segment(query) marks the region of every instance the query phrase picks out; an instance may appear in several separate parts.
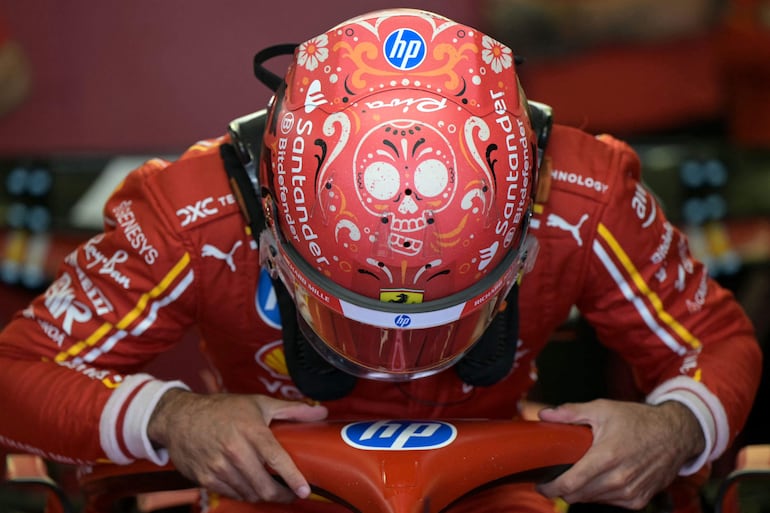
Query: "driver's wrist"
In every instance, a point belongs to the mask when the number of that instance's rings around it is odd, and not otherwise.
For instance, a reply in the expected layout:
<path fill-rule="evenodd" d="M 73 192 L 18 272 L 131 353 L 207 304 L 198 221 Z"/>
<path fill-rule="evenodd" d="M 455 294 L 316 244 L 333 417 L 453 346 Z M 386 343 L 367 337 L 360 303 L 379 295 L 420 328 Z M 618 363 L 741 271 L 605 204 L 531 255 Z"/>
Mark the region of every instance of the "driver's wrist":
<path fill-rule="evenodd" d="M 680 403 L 688 409 L 699 423 L 704 442 L 702 452 L 693 459 L 685 463 L 679 470 L 679 476 L 686 476 L 698 472 L 705 464 L 718 458 L 724 453 L 730 441 L 730 430 L 725 410 L 721 403 L 720 399 L 701 382 L 686 376 L 678 376 L 665 381 L 656 387 L 645 399 L 648 404 L 657 405 L 672 401 Z"/>
<path fill-rule="evenodd" d="M 681 434 L 680 441 L 681 441 L 683 453 L 688 455 L 686 463 L 694 461 L 704 452 L 706 445 L 705 435 L 698 419 L 689 407 L 679 401 L 672 399 L 659 404 L 658 407 L 666 411 L 670 419 L 675 430 Z"/>
<path fill-rule="evenodd" d="M 147 436 L 155 448 L 166 447 L 168 439 L 167 434 L 171 431 L 170 426 L 174 411 L 178 409 L 180 402 L 184 401 L 184 396 L 193 394 L 189 390 L 178 388 L 170 388 L 159 398 L 157 403 L 150 416 L 147 425 Z"/>
<path fill-rule="evenodd" d="M 155 447 L 148 436 L 149 420 L 159 401 L 169 390 L 189 388 L 183 382 L 159 380 L 148 374 L 142 373 L 124 376 L 120 386 L 114 389 L 102 410 L 99 427 L 100 444 L 107 458 L 117 464 L 127 464 L 139 459 L 147 459 L 159 465 L 165 464 L 168 459 L 167 453 Z"/>

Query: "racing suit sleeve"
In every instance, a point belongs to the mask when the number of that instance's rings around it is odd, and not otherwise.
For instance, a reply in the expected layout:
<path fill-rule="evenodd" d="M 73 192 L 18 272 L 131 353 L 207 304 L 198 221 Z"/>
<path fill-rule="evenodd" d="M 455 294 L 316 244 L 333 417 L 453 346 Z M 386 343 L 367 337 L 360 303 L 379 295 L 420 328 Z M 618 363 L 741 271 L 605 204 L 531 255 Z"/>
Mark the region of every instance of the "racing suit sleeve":
<path fill-rule="evenodd" d="M 759 383 L 762 356 L 751 323 L 732 294 L 709 276 L 706 266 L 691 256 L 685 235 L 668 221 L 661 206 L 640 180 L 640 161 L 630 148 L 612 138 L 604 138 L 605 143 L 616 146 L 616 160 L 612 165 L 623 177 L 616 182 L 613 198 L 605 208 L 592 239 L 584 294 L 578 307 L 596 330 L 601 341 L 622 356 L 631 366 L 636 383 L 651 405 L 670 400 L 679 401 L 690 409 L 702 426 L 707 448 L 700 456 L 679 471 L 683 475 L 694 473 L 707 462 L 718 458 L 732 442 L 746 421 Z"/>
<path fill-rule="evenodd" d="M 187 387 L 181 382 L 164 382 L 140 371 L 145 363 L 183 337 L 194 320 L 193 271 L 189 254 L 160 212 L 158 195 L 142 178 L 170 164 L 153 159 L 131 174 L 110 198 L 104 207 L 105 231 L 87 241 L 66 257 L 53 283 L 23 311 L 18 313 L 0 335 L 0 444 L 63 462 L 76 464 L 106 460 L 123 464 L 142 457 L 163 465 L 168 455 L 153 448 L 144 429 L 158 399 L 169 387 Z"/>

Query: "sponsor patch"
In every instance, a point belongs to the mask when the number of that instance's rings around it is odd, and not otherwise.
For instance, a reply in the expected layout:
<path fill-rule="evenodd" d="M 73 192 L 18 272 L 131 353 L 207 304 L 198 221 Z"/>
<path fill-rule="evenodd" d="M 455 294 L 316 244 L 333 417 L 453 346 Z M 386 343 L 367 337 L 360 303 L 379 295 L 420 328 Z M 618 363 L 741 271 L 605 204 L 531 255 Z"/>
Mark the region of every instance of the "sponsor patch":
<path fill-rule="evenodd" d="M 264 267 L 261 271 L 257 290 L 255 296 L 255 304 L 259 316 L 265 324 L 275 329 L 282 329 L 280 312 L 278 306 L 277 296 L 269 273 Z"/>
<path fill-rule="evenodd" d="M 416 68 L 424 61 L 427 54 L 427 46 L 422 36 L 415 31 L 407 28 L 402 28 L 393 32 L 386 38 L 383 48 L 384 54 L 388 63 L 398 70 L 410 70 Z"/>
<path fill-rule="evenodd" d="M 422 303 L 424 295 L 422 291 L 418 290 L 396 289 L 384 289 L 380 291 L 380 301 L 384 302 L 406 304 Z"/>
<path fill-rule="evenodd" d="M 345 443 L 355 448 L 366 450 L 382 450 L 401 451 L 437 449 L 449 445 L 456 439 L 457 433 L 456 427 L 450 423 L 439 421 L 414 421 L 383 420 L 379 421 L 370 421 L 347 424 L 342 428 L 341 435 Z"/>

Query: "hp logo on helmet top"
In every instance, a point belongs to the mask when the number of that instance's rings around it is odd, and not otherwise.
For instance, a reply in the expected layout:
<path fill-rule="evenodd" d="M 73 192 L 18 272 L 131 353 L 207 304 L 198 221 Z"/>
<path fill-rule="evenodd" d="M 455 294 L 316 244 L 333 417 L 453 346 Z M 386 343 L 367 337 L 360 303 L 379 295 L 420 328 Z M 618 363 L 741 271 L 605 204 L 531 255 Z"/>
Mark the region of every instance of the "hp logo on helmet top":
<path fill-rule="evenodd" d="M 391 33 L 384 42 L 384 54 L 388 62 L 394 67 L 400 70 L 410 70 L 415 68 L 421 64 L 425 58 L 427 53 L 427 46 L 422 36 L 413 30 L 405 28 L 401 28 Z"/>
<path fill-rule="evenodd" d="M 411 323 L 412 320 L 411 317 L 405 314 L 398 314 L 394 319 L 394 325 L 400 328 L 404 328 L 408 327 Z"/>

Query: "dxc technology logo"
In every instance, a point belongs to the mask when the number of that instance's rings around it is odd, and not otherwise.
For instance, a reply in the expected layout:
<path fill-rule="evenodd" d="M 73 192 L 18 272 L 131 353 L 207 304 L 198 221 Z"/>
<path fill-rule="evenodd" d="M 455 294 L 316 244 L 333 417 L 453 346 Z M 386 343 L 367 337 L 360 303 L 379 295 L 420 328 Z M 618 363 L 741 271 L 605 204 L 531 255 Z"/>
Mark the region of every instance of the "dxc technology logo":
<path fill-rule="evenodd" d="M 381 421 L 371 421 L 348 424 L 342 428 L 341 435 L 344 441 L 350 446 L 364 450 L 390 450 L 395 451 L 436 449 L 449 445 L 455 440 L 457 433 L 456 427 L 449 423 L 437 421 L 408 421 L 385 420 Z"/>
<path fill-rule="evenodd" d="M 384 42 L 383 51 L 388 62 L 394 67 L 400 70 L 410 70 L 415 68 L 421 64 L 425 58 L 427 53 L 427 46 L 424 40 L 420 34 L 410 29 L 402 28 L 391 33 Z"/>

